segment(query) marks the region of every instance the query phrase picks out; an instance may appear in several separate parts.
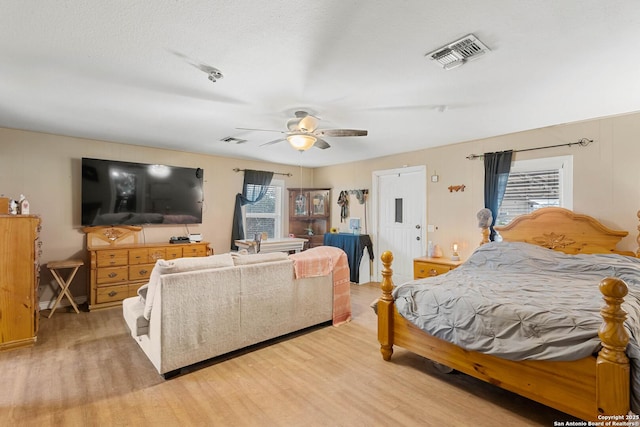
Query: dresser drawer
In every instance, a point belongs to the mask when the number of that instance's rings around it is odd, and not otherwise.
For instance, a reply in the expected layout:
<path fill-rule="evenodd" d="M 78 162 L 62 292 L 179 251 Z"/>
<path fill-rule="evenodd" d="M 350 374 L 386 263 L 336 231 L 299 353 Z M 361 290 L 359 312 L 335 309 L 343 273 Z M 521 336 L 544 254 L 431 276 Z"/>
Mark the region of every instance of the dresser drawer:
<path fill-rule="evenodd" d="M 98 268 L 96 274 L 97 284 L 111 283 L 124 282 L 128 280 L 128 268 L 125 264 L 125 266 L 120 267 Z"/>
<path fill-rule="evenodd" d="M 173 246 L 175 247 L 165 249 L 165 259 L 168 260 L 179 258 L 183 257 L 183 252 L 182 247 L 177 247 Z"/>
<path fill-rule="evenodd" d="M 417 279 L 435 276 L 449 272 L 462 264 L 462 260 L 453 260 L 441 257 L 436 258 L 432 257 L 422 257 L 413 259 L 414 275 L 414 279 Z"/>
<path fill-rule="evenodd" d="M 133 265 L 129 266 L 128 277 L 130 281 L 142 280 L 149 279 L 152 270 L 155 264 L 141 264 L 139 265 Z"/>
<path fill-rule="evenodd" d="M 150 263 L 154 263 L 159 259 L 167 259 L 166 256 L 166 250 L 163 248 L 154 248 L 149 250 L 147 262 Z"/>
<path fill-rule="evenodd" d="M 183 257 L 197 257 L 206 256 L 206 247 L 202 245 L 199 245 L 195 246 L 187 246 L 183 247 L 182 251 L 183 253 Z"/>
<path fill-rule="evenodd" d="M 149 249 L 143 248 L 145 249 L 132 249 L 128 251 L 128 264 L 132 265 L 148 263 Z"/>
<path fill-rule="evenodd" d="M 97 289 L 96 302 L 100 304 L 101 303 L 105 303 L 119 301 L 129 297 L 129 289 L 130 285 L 123 284 L 125 285 L 108 286 L 98 287 Z"/>
<path fill-rule="evenodd" d="M 135 249 L 129 250 L 129 255 L 128 259 L 130 265 L 154 263 L 159 259 L 165 259 L 166 253 L 164 248 L 146 248 L 144 249 Z M 182 254 L 182 251 L 179 252 Z"/>
<path fill-rule="evenodd" d="M 425 262 L 414 262 L 414 278 L 422 278 L 440 275 L 454 269 L 450 266 Z"/>
<path fill-rule="evenodd" d="M 128 250 L 106 250 L 97 252 L 97 266 L 100 267 L 128 265 Z"/>

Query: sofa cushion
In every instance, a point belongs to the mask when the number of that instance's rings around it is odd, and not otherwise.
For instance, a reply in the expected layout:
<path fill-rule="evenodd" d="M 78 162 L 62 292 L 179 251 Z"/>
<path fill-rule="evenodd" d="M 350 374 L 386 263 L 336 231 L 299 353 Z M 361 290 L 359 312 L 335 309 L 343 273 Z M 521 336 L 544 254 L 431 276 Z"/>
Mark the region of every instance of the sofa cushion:
<path fill-rule="evenodd" d="M 234 265 L 233 259 L 230 253 L 226 253 L 222 254 L 214 255 L 203 257 L 191 257 L 179 258 L 171 260 L 158 260 L 155 266 L 160 268 L 160 274 L 166 274 L 175 273 L 205 269 L 228 267 L 233 267 Z"/>
<path fill-rule="evenodd" d="M 138 337 L 149 333 L 149 321 L 143 316 L 144 308 L 144 303 L 140 301 L 140 299 L 136 297 L 126 298 L 123 302 L 123 316 L 133 336 Z"/>
<path fill-rule="evenodd" d="M 233 254 L 233 261 L 236 266 L 241 265 L 247 265 L 254 264 L 277 261 L 288 260 L 288 254 L 281 252 L 272 252 L 274 253 L 254 254 L 249 254 L 243 255 Z"/>
<path fill-rule="evenodd" d="M 144 316 L 147 320 L 150 319 L 154 296 L 162 274 L 167 274 L 206 269 L 210 269 L 228 267 L 234 267 L 233 259 L 229 253 L 223 254 L 213 255 L 205 257 L 193 257 L 179 258 L 172 260 L 167 260 L 161 259 L 157 261 L 152 271 L 150 276 L 146 293 L 146 297 L 144 311 Z"/>

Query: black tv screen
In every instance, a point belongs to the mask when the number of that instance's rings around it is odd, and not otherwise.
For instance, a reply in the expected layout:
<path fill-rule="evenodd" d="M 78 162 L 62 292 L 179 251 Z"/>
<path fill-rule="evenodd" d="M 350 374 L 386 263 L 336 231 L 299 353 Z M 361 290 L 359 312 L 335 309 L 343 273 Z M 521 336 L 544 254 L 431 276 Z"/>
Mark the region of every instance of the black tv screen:
<path fill-rule="evenodd" d="M 87 158 L 82 158 L 82 194 L 81 198 L 83 226 L 98 225 L 112 225 L 125 224 L 132 225 L 155 224 L 202 224 L 203 182 L 203 170 L 199 168 L 191 168 Z"/>

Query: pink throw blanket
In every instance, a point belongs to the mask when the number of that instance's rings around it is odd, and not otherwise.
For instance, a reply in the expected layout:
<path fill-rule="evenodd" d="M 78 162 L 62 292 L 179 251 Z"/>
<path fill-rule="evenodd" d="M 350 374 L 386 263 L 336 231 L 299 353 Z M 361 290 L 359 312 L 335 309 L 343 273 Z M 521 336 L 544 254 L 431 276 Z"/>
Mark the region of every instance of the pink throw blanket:
<path fill-rule="evenodd" d="M 288 257 L 294 261 L 295 278 L 301 278 L 325 276 L 333 272 L 333 325 L 336 326 L 351 320 L 350 287 L 350 271 L 347 257 L 345 252 L 341 249 L 329 246 L 320 246 L 298 253 L 292 254 Z"/>

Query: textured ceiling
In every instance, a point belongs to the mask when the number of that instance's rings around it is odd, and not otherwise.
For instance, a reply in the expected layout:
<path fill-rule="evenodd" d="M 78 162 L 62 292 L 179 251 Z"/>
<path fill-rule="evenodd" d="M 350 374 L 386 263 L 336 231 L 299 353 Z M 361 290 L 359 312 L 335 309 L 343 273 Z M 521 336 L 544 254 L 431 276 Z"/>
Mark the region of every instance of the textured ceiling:
<path fill-rule="evenodd" d="M 640 110 L 640 62 L 636 56 L 640 22 L 640 0 L 577 0 L 395 1 L 176 0 L 132 1 L 62 0 L 3 0 L 0 6 L 0 126 L 125 143 L 306 166 L 318 166 L 348 162 L 547 126 Z M 332 148 L 297 153 L 286 143 L 260 146 L 280 135 L 274 132 L 240 131 L 239 127 L 286 130 L 286 121 L 300 108 L 321 117 L 320 128 L 368 129 L 367 137 L 326 138 Z M 488 55 L 446 72 L 424 55 L 471 32 L 492 50 Z M 213 84 L 207 77 L 210 67 L 218 68 L 225 76 Z M 239 146 L 219 140 L 228 136 L 248 140 Z"/>

